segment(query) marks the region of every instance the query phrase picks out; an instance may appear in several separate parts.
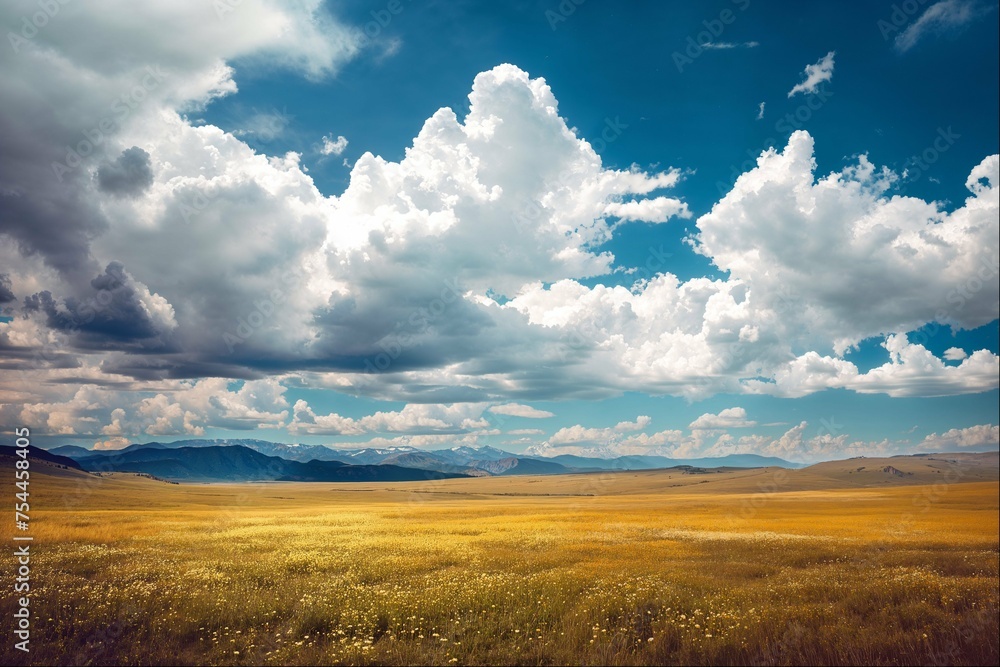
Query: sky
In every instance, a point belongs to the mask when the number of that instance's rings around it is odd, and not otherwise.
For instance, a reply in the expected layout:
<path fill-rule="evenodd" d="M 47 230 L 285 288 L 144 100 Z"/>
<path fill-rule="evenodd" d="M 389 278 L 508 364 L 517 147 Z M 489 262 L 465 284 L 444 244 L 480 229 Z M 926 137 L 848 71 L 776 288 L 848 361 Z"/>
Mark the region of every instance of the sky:
<path fill-rule="evenodd" d="M 0 429 L 31 428 L 36 444 L 115 449 L 136 442 L 205 438 L 249 438 L 340 447 L 489 445 L 527 454 L 714 456 L 750 452 L 804 462 L 852 456 L 998 449 L 1000 177 L 997 4 L 983 0 L 796 4 L 747 0 L 692 3 L 330 1 L 34 2 L 3 3 L 0 81 Z"/>

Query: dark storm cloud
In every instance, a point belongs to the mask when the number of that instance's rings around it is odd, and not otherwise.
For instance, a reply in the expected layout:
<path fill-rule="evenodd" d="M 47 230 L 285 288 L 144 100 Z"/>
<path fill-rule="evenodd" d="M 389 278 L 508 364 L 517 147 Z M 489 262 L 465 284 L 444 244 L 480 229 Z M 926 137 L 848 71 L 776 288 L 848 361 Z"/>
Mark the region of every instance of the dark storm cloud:
<path fill-rule="evenodd" d="M 166 346 L 160 326 L 153 320 L 142 302 L 133 282 L 126 273 L 121 262 L 111 262 L 103 273 L 89 282 L 94 291 L 86 298 L 68 297 L 60 304 L 48 290 L 26 297 L 23 308 L 27 314 L 38 312 L 45 314 L 47 327 L 74 335 L 73 342 L 76 348 L 94 350 L 132 348 L 164 351 Z"/>
<path fill-rule="evenodd" d="M 246 380 L 262 379 L 268 375 L 238 364 L 223 363 L 201 358 L 194 354 L 182 353 L 174 354 L 168 357 L 117 352 L 109 355 L 100 363 L 101 371 L 107 374 L 127 376 L 140 381 L 155 381 L 175 379 L 199 379 L 205 377 L 221 377 Z"/>
<path fill-rule="evenodd" d="M 97 268 L 89 253 L 90 240 L 106 228 L 106 223 L 77 192 L 55 190 L 47 192 L 33 193 L 30 197 L 17 194 L 3 197 L 0 207 L 0 237 L 7 235 L 12 238 L 25 256 L 40 255 L 47 265 L 53 268 L 71 282 L 80 280 Z M 5 161 L 0 161 L 0 172 L 5 171 Z"/>
<path fill-rule="evenodd" d="M 108 227 L 88 192 L 92 187 L 92 179 L 79 153 L 72 153 L 79 147 L 92 156 L 104 148 L 86 144 L 85 130 L 90 130 L 102 112 L 102 103 L 65 93 L 66 83 L 48 81 L 39 73 L 31 76 L 31 95 L 22 80 L 24 59 L 12 61 L 9 48 L 0 58 L 0 88 L 3 92 L 3 102 L 0 106 L 0 143 L 3 147 L 0 162 L 0 241 L 6 236 L 13 240 L 23 255 L 38 255 L 70 282 L 82 282 L 99 267 L 90 257 L 90 242 Z M 61 104 L 43 103 L 39 100 L 58 89 L 63 89 Z"/>
<path fill-rule="evenodd" d="M 98 169 L 96 176 L 100 189 L 110 194 L 120 197 L 137 197 L 149 189 L 153 182 L 153 174 L 149 153 L 138 147 L 134 146 L 124 151 L 114 162 L 102 164 Z"/>
<path fill-rule="evenodd" d="M 0 369 L 11 371 L 32 371 L 45 368 L 52 369 L 71 369 L 81 367 L 81 362 L 77 355 L 56 349 L 21 346 L 14 346 L 0 341 Z"/>
<path fill-rule="evenodd" d="M 10 278 L 8 274 L 0 274 L 0 304 L 10 303 L 16 301 L 16 297 L 12 291 L 12 286 Z"/>

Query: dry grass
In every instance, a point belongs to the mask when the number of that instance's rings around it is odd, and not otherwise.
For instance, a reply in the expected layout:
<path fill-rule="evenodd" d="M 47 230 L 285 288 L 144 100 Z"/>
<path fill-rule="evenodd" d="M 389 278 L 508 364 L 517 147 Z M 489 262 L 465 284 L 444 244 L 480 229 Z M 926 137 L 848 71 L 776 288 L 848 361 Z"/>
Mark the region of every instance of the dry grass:
<path fill-rule="evenodd" d="M 996 482 L 750 493 L 745 472 L 712 479 L 712 487 L 672 475 L 623 473 L 615 476 L 370 485 L 295 484 L 176 486 L 121 475 L 99 481 L 74 475 L 32 478 L 34 618 L 31 661 L 37 664 L 994 664 L 998 661 L 998 486 Z M 2 664 L 23 662 L 8 640 L 0 651 Z M 9 594 L 0 602 L 0 614 L 9 619 L 14 602 Z M 550 492 L 578 495 L 498 495 Z M 2 488 L 14 488 L 5 471 Z"/>

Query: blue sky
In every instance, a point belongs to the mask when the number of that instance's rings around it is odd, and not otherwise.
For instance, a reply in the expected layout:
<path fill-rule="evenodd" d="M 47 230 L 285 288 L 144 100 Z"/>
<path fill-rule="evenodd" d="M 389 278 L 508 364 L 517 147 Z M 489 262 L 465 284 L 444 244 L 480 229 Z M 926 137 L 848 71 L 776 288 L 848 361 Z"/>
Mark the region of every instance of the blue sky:
<path fill-rule="evenodd" d="M 0 393 L 0 416 L 9 427 L 29 422 L 53 444 L 70 441 L 102 447 L 192 437 L 248 437 L 318 444 L 492 444 L 514 451 L 683 454 L 752 451 L 805 459 L 935 448 L 997 448 L 996 183 L 988 182 L 998 153 L 998 40 L 996 4 L 982 0 L 803 4 L 743 0 L 709 3 L 475 2 L 306 2 L 292 7 L 260 0 L 206 16 L 166 6 L 126 10 L 120 26 L 73 6 L 3 58 L 11 60 L 5 86 L 41 79 L 37 95 L 5 110 L 4 132 L 21 135 L 30 117 L 46 118 L 58 131 L 37 126 L 37 161 L 45 170 L 100 118 L 102 108 L 153 62 L 168 73 L 69 178 L 73 196 L 17 181 L 32 158 L 5 157 L 4 191 L 27 193 L 10 209 L 41 221 L 30 229 L 0 217 L 4 310 L 0 340 L 14 358 L 52 336 L 44 362 L 8 367 L 28 372 Z M 439 109 L 449 106 L 472 144 L 481 139 L 468 116 L 474 80 L 480 116 L 497 116 L 514 134 L 471 150 L 487 191 L 490 173 L 573 172 L 568 189 L 498 175 L 491 205 L 475 189 L 448 195 L 465 162 L 435 164 L 435 176 L 407 191 L 422 168 L 407 155 L 455 151 L 452 126 L 441 120 L 417 152 L 414 140 Z M 545 203 L 546 221 L 599 219 L 571 261 L 555 235 L 523 247 L 525 227 L 513 233 L 468 219 L 534 198 Z M 454 274 L 464 293 L 420 329 L 385 374 L 352 373 L 390 347 Z M 445 233 L 416 209 L 396 215 L 397 188 L 411 202 L 440 194 L 459 223 Z M 810 157 L 816 162 L 812 181 L 841 172 L 836 198 L 815 184 L 816 209 L 787 203 L 801 193 Z M 121 47 L 122 57 L 81 46 L 68 27 L 75 19 Z M 238 328 L 276 284 L 281 302 L 243 337 Z M 71 105 L 59 91 L 67 75 L 102 82 Z M 86 202 L 77 221 L 42 220 L 62 199 Z M 670 209 L 625 220 L 609 201 Z M 677 294 L 634 281 L 664 274 L 677 281 Z M 156 20 L 177 26 L 173 42 L 146 35 Z M 566 132 L 537 115 L 551 95 Z M 110 302 L 85 321 L 81 304 L 102 296 Z M 740 332 L 732 366 L 719 344 Z M 576 336 L 582 343 L 554 357 L 547 353 Z M 5 13 L 5 25 L 16 26 L 27 6 Z M 78 107 L 79 121 L 66 121 L 60 104 Z M 986 189 L 974 192 L 966 182 L 975 169 Z M 844 250 L 835 241 L 853 236 L 866 242 Z M 573 152 L 579 139 L 600 162 Z M 771 148 L 773 160 L 758 169 L 757 158 Z M 70 62 L 61 72 L 44 53 Z M 687 320 L 704 308 L 704 327 Z M 716 428 L 691 427 L 704 415 Z"/>

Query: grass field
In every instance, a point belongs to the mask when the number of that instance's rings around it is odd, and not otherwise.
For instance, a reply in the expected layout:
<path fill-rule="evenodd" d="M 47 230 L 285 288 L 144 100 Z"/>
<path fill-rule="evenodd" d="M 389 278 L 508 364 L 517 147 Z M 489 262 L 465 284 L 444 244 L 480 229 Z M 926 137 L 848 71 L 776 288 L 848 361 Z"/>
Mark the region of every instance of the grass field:
<path fill-rule="evenodd" d="M 33 664 L 992 664 L 998 662 L 998 485 L 992 464 L 892 459 L 901 474 L 881 472 L 878 461 L 852 461 L 789 472 L 773 469 L 694 475 L 665 471 L 538 478 L 489 478 L 384 484 L 173 485 L 123 474 L 101 479 L 35 465 L 32 480 Z M 6 641 L 0 652 L 3 665 L 29 662 Z M 9 620 L 15 603 L 8 593 L 0 611 Z M 13 496 L 11 464 L 0 477 Z"/>

